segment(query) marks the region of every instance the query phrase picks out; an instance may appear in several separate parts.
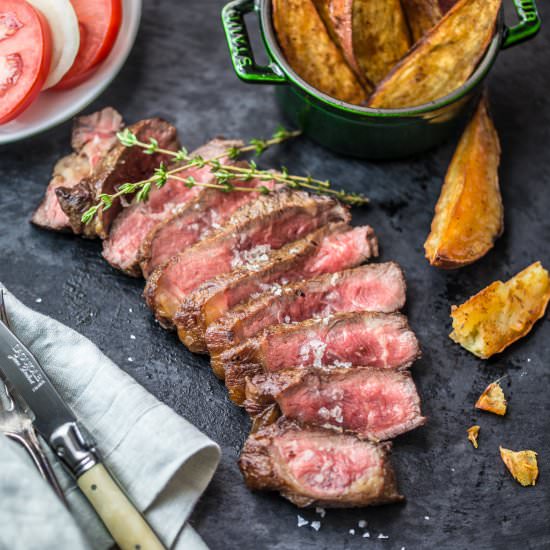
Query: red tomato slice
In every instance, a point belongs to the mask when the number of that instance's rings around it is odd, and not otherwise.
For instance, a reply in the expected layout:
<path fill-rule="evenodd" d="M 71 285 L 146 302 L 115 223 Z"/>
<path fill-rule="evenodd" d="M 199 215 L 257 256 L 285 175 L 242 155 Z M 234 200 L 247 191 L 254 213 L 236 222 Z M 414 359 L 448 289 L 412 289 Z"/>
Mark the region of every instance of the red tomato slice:
<path fill-rule="evenodd" d="M 24 0 L 0 0 L 0 125 L 15 118 L 25 110 L 36 97 L 42 88 L 50 69 L 52 50 L 52 41 L 49 27 L 44 17 Z"/>
<path fill-rule="evenodd" d="M 122 5 L 121 0 L 71 0 L 79 22 L 81 38 L 79 51 L 73 65 L 54 89 L 66 89 L 71 88 L 86 80 L 99 63 L 105 59 L 112 49 L 120 28 L 122 17 Z"/>

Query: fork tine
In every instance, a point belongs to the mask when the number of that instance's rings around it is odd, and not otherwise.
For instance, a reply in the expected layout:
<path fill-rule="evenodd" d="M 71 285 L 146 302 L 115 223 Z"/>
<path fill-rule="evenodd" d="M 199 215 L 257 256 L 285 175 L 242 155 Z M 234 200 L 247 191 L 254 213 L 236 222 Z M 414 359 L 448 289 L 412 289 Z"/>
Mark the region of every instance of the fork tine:
<path fill-rule="evenodd" d="M 1 321 L 9 328 L 10 328 L 9 319 L 7 315 L 7 313 L 4 300 L 4 290 L 0 288 L 0 321 Z"/>

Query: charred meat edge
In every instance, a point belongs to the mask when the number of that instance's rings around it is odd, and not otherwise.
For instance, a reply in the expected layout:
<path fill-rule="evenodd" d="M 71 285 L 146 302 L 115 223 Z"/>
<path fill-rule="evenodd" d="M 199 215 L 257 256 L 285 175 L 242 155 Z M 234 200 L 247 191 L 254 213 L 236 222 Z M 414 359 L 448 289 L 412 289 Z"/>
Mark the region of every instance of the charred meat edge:
<path fill-rule="evenodd" d="M 88 224 L 83 224 L 81 218 L 84 213 L 98 201 L 100 193 L 113 193 L 119 184 L 128 183 L 133 183 L 150 177 L 155 169 L 161 162 L 166 160 L 163 155 L 146 155 L 140 148 L 134 147 L 129 148 L 119 143 L 109 153 L 91 177 L 84 180 L 73 188 L 60 187 L 55 191 L 61 207 L 68 217 L 73 231 L 86 237 L 91 238 L 99 237 L 103 239 L 108 237 L 110 225 L 122 207 L 121 200 L 115 201 L 112 207 L 107 210 L 99 210 L 93 221 Z M 129 127 L 130 131 L 137 135 L 138 139 L 146 142 L 151 137 L 158 139 L 160 146 L 167 149 L 176 150 L 180 146 L 176 130 L 170 123 L 158 118 L 143 120 Z"/>

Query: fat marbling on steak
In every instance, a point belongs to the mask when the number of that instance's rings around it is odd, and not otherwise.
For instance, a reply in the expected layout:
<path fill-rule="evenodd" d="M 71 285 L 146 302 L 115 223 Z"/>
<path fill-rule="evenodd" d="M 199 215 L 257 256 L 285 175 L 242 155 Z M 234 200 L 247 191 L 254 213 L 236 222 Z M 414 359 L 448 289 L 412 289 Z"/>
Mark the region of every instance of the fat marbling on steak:
<path fill-rule="evenodd" d="M 278 249 L 286 244 L 302 237 L 327 223 L 341 221 L 348 221 L 350 217 L 348 209 L 338 202 L 325 196 L 314 196 L 302 192 L 280 191 L 260 198 L 240 208 L 225 225 L 212 235 L 177 255 L 155 270 L 148 280 L 144 294 L 148 304 L 161 324 L 166 327 L 173 327 L 173 318 L 186 296 L 206 281 L 231 271 L 243 261 L 252 265 L 267 259 L 267 252 L 272 249 Z"/>
<path fill-rule="evenodd" d="M 125 183 L 133 183 L 146 179 L 151 176 L 160 163 L 167 160 L 163 154 L 146 155 L 140 147 L 126 147 L 121 142 L 111 149 L 91 176 L 81 181 L 73 187 L 67 187 L 61 186 L 56 189 L 56 194 L 62 209 L 68 217 L 72 230 L 76 233 L 90 238 L 99 237 L 103 239 L 107 238 L 112 223 L 122 208 L 121 200 L 115 200 L 111 208 L 106 210 L 100 209 L 94 219 L 87 224 L 82 223 L 81 219 L 84 212 L 97 203 L 101 194 L 113 194 L 119 186 Z M 177 150 L 179 146 L 176 129 L 169 123 L 159 118 L 144 119 L 129 127 L 130 131 L 134 133 L 140 141 L 148 143 L 151 138 L 156 139 L 162 149 Z"/>
<path fill-rule="evenodd" d="M 61 231 L 71 231 L 71 225 L 68 217 L 61 208 L 56 193 L 57 188 L 62 187 L 69 189 L 75 187 L 84 179 L 90 177 L 106 155 L 117 143 L 116 133 L 123 127 L 123 121 L 121 115 L 114 109 L 109 107 L 89 115 L 77 118 L 74 123 L 71 142 L 73 153 L 60 159 L 55 165 L 52 178 L 48 185 L 44 198 L 34 214 L 31 221 L 36 225 L 46 229 Z"/>
<path fill-rule="evenodd" d="M 354 312 L 336 314 L 331 317 L 312 319 L 298 323 L 275 325 L 263 330 L 258 336 L 222 353 L 220 360 L 225 367 L 225 381 L 231 400 L 241 405 L 245 397 L 246 378 L 262 372 L 275 372 L 286 369 L 331 366 L 365 366 L 394 369 L 409 367 L 420 354 L 418 340 L 408 325 L 406 317 L 397 313 Z"/>
<path fill-rule="evenodd" d="M 282 414 L 288 419 L 297 421 L 301 425 L 316 426 L 353 433 L 358 436 L 376 441 L 388 440 L 424 424 L 425 420 L 421 413 L 419 396 L 409 371 L 403 370 L 380 369 L 368 367 L 327 369 L 290 369 L 268 374 L 261 374 L 247 380 L 245 408 L 252 416 L 260 415 L 270 406 L 277 404 Z"/>
<path fill-rule="evenodd" d="M 358 311 L 375 311 L 387 313 L 400 310 L 405 305 L 406 291 L 406 284 L 401 268 L 394 262 L 370 264 L 332 274 L 323 275 L 282 286 L 275 286 L 258 296 L 227 311 L 215 322 L 209 325 L 206 334 L 208 350 L 212 357 L 212 363 L 218 363 L 221 353 L 257 335 L 260 331 L 269 326 L 283 323 L 298 322 L 317 317 L 325 317 L 336 313 Z M 350 267 L 354 262 L 334 266 L 336 271 Z M 357 246 L 358 240 L 348 239 L 348 247 Z M 341 235 L 342 239 L 351 236 L 349 232 Z M 215 365 L 219 370 L 223 370 L 222 365 Z M 327 258 L 331 260 L 331 255 L 327 254 Z"/>
<path fill-rule="evenodd" d="M 171 258 L 221 227 L 239 208 L 250 202 L 257 200 L 260 192 L 236 192 L 228 193 L 215 189 L 202 189 L 195 199 L 174 211 L 171 215 L 153 227 L 149 232 L 141 244 L 138 257 L 143 274 L 147 279 L 153 271 Z M 254 188 L 265 187 L 272 190 L 277 187 L 274 181 L 267 182 L 261 179 L 253 178 L 232 182 L 240 187 Z"/>
<path fill-rule="evenodd" d="M 117 217 L 112 225 L 109 236 L 103 243 L 103 256 L 112 266 L 136 277 L 141 276 L 140 259 L 140 250 L 150 231 L 160 223 L 172 216 L 175 211 L 205 192 L 210 191 L 230 200 L 236 195 L 242 195 L 237 193 L 228 194 L 198 186 L 188 187 L 180 179 L 168 178 L 164 186 L 160 188 L 153 186 L 147 201 L 133 203 L 122 211 Z M 241 141 L 235 141 L 215 139 L 193 152 L 191 156 L 201 156 L 205 161 L 223 157 L 229 148 L 242 145 Z M 209 165 L 199 167 L 191 167 L 178 173 L 178 178 L 187 178 L 192 177 L 199 184 L 208 184 L 213 183 L 215 178 Z M 176 167 L 170 165 L 169 170 Z"/>
<path fill-rule="evenodd" d="M 227 274 L 218 277 L 201 285 L 198 289 L 186 297 L 175 317 L 176 326 L 181 340 L 193 352 L 207 352 L 206 328 L 231 308 L 267 288 L 277 291 L 281 288 L 280 284 L 311 277 L 318 274 L 336 272 L 359 264 L 378 254 L 377 240 L 372 229 L 368 226 L 353 228 L 344 223 L 327 225 L 301 240 L 274 251 L 269 252 L 267 260 L 252 269 L 246 264 Z"/>
<path fill-rule="evenodd" d="M 379 444 L 322 428 L 302 427 L 283 418 L 277 422 L 249 436 L 240 455 L 239 466 L 249 489 L 279 491 L 283 496 L 299 507 L 315 505 L 329 507 L 359 507 L 400 501 L 404 498 L 398 493 L 395 475 L 388 458 L 390 443 Z"/>

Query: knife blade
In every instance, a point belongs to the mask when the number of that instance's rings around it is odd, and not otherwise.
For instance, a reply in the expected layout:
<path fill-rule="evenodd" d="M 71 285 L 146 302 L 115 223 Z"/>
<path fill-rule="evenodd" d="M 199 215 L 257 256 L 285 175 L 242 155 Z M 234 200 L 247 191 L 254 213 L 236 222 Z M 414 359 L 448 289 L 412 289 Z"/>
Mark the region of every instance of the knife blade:
<path fill-rule="evenodd" d="M 75 477 L 79 487 L 90 502 L 118 545 L 124 550 L 159 550 L 164 548 L 157 536 L 102 463 L 94 441 L 84 428 L 80 425 L 72 411 L 63 400 L 34 356 L 0 319 L 0 370 L 22 397 L 34 414 L 34 424 L 36 428 Z"/>

